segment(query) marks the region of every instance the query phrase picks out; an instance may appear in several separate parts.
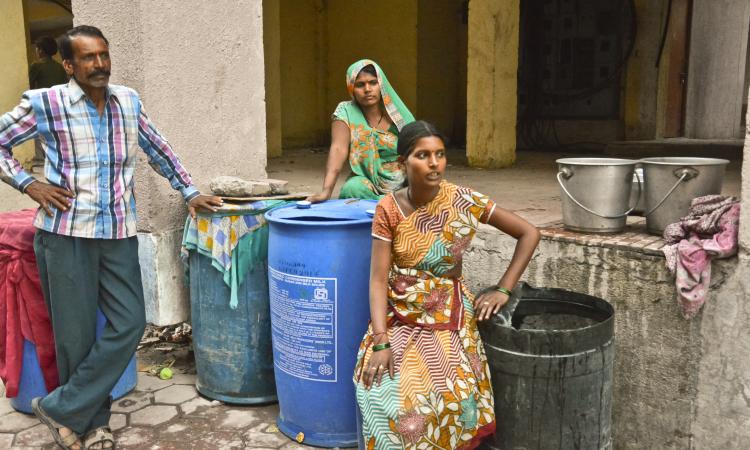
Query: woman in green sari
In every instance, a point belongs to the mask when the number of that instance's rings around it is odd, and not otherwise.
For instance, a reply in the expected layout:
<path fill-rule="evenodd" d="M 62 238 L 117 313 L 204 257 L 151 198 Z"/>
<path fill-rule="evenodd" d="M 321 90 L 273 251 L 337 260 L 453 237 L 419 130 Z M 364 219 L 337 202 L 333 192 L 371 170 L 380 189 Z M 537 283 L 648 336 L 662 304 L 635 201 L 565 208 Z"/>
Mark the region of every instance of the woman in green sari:
<path fill-rule="evenodd" d="M 398 162 L 398 155 L 396 151 L 398 134 L 405 125 L 414 121 L 414 117 L 392 87 L 381 68 L 373 60 L 363 59 L 352 64 L 347 71 L 347 89 L 353 100 L 342 102 L 338 105 L 332 117 L 332 139 L 322 191 L 308 198 L 312 203 L 324 201 L 331 198 L 338 176 L 348 157 L 352 174 L 341 189 L 339 198 L 378 199 L 404 185 L 405 175 L 402 164 Z"/>

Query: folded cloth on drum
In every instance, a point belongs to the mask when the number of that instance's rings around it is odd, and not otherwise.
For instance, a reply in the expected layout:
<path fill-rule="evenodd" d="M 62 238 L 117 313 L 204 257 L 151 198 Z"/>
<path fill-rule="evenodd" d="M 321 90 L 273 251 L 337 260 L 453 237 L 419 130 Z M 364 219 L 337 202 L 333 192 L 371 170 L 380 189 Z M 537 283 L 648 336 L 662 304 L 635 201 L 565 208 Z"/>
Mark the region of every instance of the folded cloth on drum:
<path fill-rule="evenodd" d="M 225 204 L 218 213 L 206 214 L 198 214 L 196 221 L 188 216 L 184 229 L 181 256 L 186 266 L 189 251 L 196 251 L 212 259 L 212 266 L 222 273 L 224 281 L 229 287 L 231 292 L 230 307 L 234 310 L 238 305 L 238 289 L 246 274 L 259 263 L 263 263 L 267 260 L 268 229 L 264 214 L 272 208 L 286 204 L 288 202 L 277 200 L 265 200 L 255 202 L 236 204 Z"/>

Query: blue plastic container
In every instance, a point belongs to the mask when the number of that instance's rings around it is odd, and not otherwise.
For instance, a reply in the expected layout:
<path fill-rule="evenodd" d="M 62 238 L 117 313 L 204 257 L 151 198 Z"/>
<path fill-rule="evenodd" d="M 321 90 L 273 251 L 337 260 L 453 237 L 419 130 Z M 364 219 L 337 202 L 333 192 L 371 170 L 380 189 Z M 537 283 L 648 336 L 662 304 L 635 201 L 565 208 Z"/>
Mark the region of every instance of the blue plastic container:
<path fill-rule="evenodd" d="M 43 397 L 48 394 L 34 344 L 24 339 L 24 344 L 21 376 L 18 395 L 10 400 L 11 406 L 18 411 L 32 415 L 31 400 L 37 397 Z M 133 355 L 127 367 L 111 392 L 112 398 L 116 400 L 122 397 L 134 389 L 137 383 L 137 371 L 135 354 Z M 97 310 L 97 337 L 101 334 L 106 323 L 106 319 L 102 312 Z"/>
<path fill-rule="evenodd" d="M 43 397 L 48 394 L 41 369 L 36 352 L 36 346 L 28 340 L 24 339 L 24 343 L 22 365 L 21 376 L 19 384 L 18 396 L 9 399 L 12 407 L 18 411 L 32 415 L 31 400 L 36 397 Z"/>
<path fill-rule="evenodd" d="M 123 397 L 135 388 L 137 384 L 137 374 L 136 355 L 134 354 L 123 373 L 111 391 L 112 400 L 116 400 Z M 97 312 L 97 336 L 100 336 L 106 324 L 107 320 L 103 313 L 99 309 Z"/>
<path fill-rule="evenodd" d="M 270 224 L 269 245 L 269 286 L 275 374 L 278 389 L 280 413 L 277 422 L 279 428 L 284 434 L 305 444 L 324 447 L 351 447 L 357 445 L 356 402 L 352 378 L 359 344 L 366 330 L 369 318 L 369 278 L 371 251 L 371 221 L 376 202 L 365 200 L 333 200 L 302 209 L 292 205 L 271 210 L 265 215 Z"/>
<path fill-rule="evenodd" d="M 212 259 L 193 250 L 190 255 L 190 276 L 191 320 L 193 328 L 193 343 L 196 365 L 196 388 L 202 394 L 210 398 L 233 404 L 259 404 L 277 401 L 273 369 L 267 271 L 265 264 L 259 264 L 249 272 L 238 288 L 238 309 L 230 309 L 230 289 L 223 280 L 222 274 L 212 266 Z"/>

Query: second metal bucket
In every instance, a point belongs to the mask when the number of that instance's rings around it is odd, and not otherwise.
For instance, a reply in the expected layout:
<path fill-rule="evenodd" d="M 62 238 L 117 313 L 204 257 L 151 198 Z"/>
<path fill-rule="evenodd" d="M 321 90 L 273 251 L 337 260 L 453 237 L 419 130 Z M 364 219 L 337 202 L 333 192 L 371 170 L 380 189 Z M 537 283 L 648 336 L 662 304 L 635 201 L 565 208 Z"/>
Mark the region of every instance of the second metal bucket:
<path fill-rule="evenodd" d="M 612 158 L 563 158 L 556 161 L 559 167 L 557 178 L 561 188 L 563 220 L 565 228 L 573 231 L 601 233 L 613 233 L 620 232 L 624 229 L 628 215 L 637 205 L 629 205 L 635 168 L 639 161 L 635 160 Z M 636 187 L 640 189 L 640 182 Z"/>
<path fill-rule="evenodd" d="M 689 157 L 659 157 L 641 159 L 644 171 L 645 203 L 644 207 L 648 232 L 655 234 L 662 234 L 667 225 L 674 223 L 687 214 L 692 200 L 697 197 L 713 194 L 720 194 L 726 166 L 730 161 L 724 159 Z"/>

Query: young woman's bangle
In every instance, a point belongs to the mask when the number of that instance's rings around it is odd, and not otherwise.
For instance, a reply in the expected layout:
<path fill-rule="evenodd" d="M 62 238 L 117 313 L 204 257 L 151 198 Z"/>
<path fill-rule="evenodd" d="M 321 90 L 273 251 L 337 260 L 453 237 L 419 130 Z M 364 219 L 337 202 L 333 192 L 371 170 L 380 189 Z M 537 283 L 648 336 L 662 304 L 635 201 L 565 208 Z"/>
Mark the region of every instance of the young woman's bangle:
<path fill-rule="evenodd" d="M 509 298 L 512 294 L 512 293 L 509 289 L 499 286 L 495 286 L 494 289 L 495 290 L 502 293 L 506 294 Z"/>
<path fill-rule="evenodd" d="M 391 347 L 391 345 L 389 342 L 385 342 L 387 343 L 377 344 L 372 347 L 374 352 L 375 352 L 387 349 Z"/>

